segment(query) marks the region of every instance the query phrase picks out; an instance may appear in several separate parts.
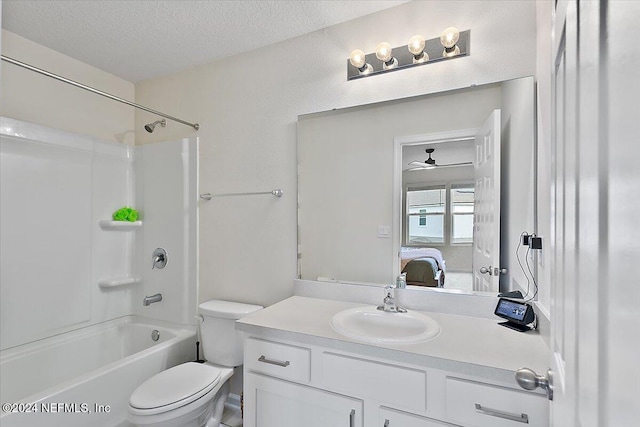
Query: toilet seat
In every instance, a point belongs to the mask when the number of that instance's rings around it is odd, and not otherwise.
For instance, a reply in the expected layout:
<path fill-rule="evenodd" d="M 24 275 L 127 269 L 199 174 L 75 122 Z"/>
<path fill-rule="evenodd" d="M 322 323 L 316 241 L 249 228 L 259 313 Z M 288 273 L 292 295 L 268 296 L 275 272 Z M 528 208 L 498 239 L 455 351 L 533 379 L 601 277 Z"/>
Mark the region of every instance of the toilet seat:
<path fill-rule="evenodd" d="M 139 386 L 132 394 L 129 401 L 130 408 L 139 415 L 154 415 L 170 411 L 189 404 L 204 396 L 216 387 L 220 381 L 221 371 L 217 368 L 208 364 L 202 364 L 194 362 L 187 362 L 164 371 L 152 377 Z"/>

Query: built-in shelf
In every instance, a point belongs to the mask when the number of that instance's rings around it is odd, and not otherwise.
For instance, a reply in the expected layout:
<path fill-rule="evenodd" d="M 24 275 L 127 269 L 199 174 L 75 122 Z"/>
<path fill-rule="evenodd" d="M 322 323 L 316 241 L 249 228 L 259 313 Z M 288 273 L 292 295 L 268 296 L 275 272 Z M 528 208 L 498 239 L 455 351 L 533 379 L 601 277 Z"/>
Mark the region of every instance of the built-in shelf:
<path fill-rule="evenodd" d="M 142 221 L 137 221 L 133 222 L 127 221 L 100 220 L 99 224 L 101 228 L 111 230 L 123 230 L 121 231 L 131 230 L 142 226 Z"/>
<path fill-rule="evenodd" d="M 140 276 L 127 276 L 125 277 L 121 277 L 106 279 L 99 280 L 98 283 L 99 287 L 104 288 L 110 288 L 128 285 L 131 284 L 138 283 L 142 280 Z"/>

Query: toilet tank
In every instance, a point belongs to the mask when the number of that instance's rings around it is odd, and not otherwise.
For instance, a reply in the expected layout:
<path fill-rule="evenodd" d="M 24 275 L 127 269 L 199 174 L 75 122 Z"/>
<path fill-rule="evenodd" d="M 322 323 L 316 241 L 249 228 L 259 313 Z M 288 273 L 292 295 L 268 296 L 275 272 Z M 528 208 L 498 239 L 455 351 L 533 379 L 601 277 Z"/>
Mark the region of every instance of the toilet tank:
<path fill-rule="evenodd" d="M 241 332 L 235 330 L 235 321 L 247 315 L 263 308 L 262 306 L 219 300 L 210 300 L 199 305 L 199 313 L 204 317 L 200 326 L 202 346 L 205 359 L 210 362 L 224 366 L 235 367 L 243 364 L 243 337 Z"/>

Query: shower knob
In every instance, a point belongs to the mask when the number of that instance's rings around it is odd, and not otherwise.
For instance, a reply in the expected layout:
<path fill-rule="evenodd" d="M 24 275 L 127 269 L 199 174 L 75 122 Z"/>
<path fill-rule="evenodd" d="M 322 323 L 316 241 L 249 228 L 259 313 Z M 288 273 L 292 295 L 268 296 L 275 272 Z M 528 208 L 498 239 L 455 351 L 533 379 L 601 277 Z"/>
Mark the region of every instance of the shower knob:
<path fill-rule="evenodd" d="M 152 269 L 158 268 L 159 269 L 163 269 L 166 265 L 168 261 L 167 256 L 166 250 L 163 248 L 158 248 L 153 252 L 152 257 Z"/>

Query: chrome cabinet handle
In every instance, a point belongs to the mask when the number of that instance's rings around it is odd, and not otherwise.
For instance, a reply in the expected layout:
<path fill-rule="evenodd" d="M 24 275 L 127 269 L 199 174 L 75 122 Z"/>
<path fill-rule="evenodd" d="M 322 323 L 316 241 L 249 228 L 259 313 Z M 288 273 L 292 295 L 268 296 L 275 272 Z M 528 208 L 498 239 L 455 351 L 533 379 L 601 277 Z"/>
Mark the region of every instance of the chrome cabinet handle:
<path fill-rule="evenodd" d="M 390 423 L 389 419 L 385 419 L 383 427 L 389 427 L 389 423 Z"/>
<path fill-rule="evenodd" d="M 528 415 L 523 413 L 519 415 L 490 408 L 485 407 L 483 408 L 479 403 L 475 403 L 476 412 L 486 415 L 492 416 L 522 423 L 529 424 Z"/>
<path fill-rule="evenodd" d="M 355 427 L 355 416 L 356 412 L 355 409 L 352 409 L 349 416 L 349 422 L 350 427 Z"/>
<path fill-rule="evenodd" d="M 290 361 L 280 361 L 267 359 L 266 356 L 262 355 L 258 358 L 259 363 L 260 362 L 275 365 L 283 367 L 286 367 L 290 365 Z"/>

